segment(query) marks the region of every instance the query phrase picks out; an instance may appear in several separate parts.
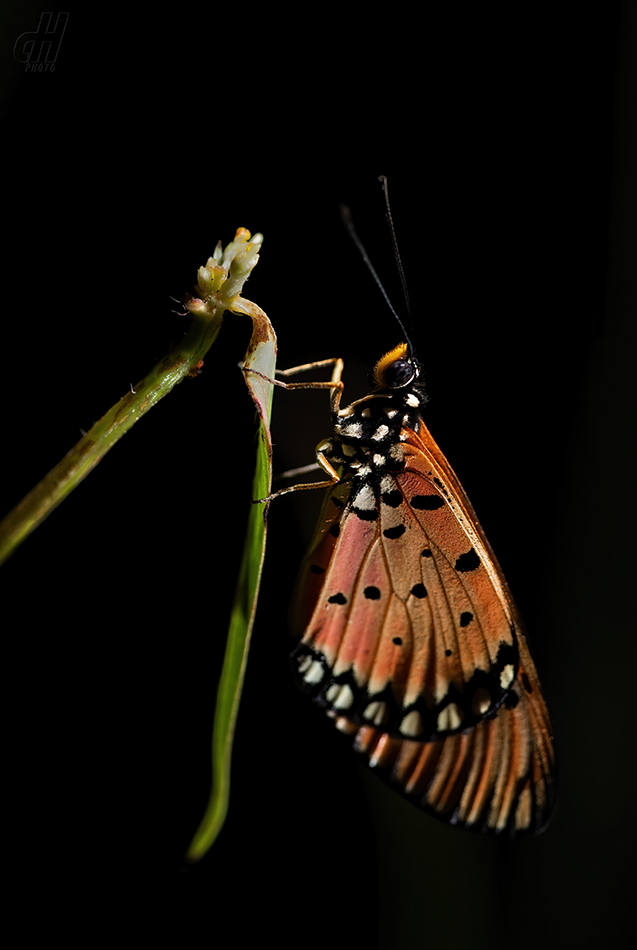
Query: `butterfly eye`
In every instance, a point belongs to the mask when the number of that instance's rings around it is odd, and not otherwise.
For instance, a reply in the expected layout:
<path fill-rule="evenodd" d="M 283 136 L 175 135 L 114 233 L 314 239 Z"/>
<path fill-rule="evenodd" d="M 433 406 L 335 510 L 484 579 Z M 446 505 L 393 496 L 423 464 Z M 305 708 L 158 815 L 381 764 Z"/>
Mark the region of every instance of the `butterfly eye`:
<path fill-rule="evenodd" d="M 383 377 L 383 382 L 389 389 L 397 389 L 405 386 L 412 382 L 416 375 L 416 368 L 410 360 L 398 360 L 386 367 Z"/>
<path fill-rule="evenodd" d="M 415 379 L 418 374 L 417 364 L 409 355 L 409 349 L 407 344 L 401 343 L 382 357 L 375 366 L 372 376 L 372 382 L 379 388 L 399 389 L 408 385 Z"/>

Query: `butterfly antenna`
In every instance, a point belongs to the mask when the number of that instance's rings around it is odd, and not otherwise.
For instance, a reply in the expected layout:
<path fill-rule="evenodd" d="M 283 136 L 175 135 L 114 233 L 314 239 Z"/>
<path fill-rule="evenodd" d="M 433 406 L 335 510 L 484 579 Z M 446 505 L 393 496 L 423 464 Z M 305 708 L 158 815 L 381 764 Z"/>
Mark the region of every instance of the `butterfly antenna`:
<path fill-rule="evenodd" d="M 403 291 L 407 313 L 411 318 L 411 313 L 410 300 L 404 271 L 400 255 L 392 217 L 388 193 L 388 185 L 386 176 L 378 176 L 382 186 L 384 194 L 386 206 L 386 218 L 390 230 L 397 268 L 399 273 Z"/>
<path fill-rule="evenodd" d="M 413 348 L 405 327 L 403 323 L 392 304 L 384 288 L 354 227 L 349 207 L 341 203 L 340 208 L 341 217 L 345 226 L 382 294 L 388 306 L 398 323 L 403 333 L 411 355 L 413 355 Z M 405 289 L 404 278 L 400 264 L 399 269 L 403 283 L 403 289 Z M 395 246 L 396 255 L 398 253 L 396 245 Z"/>

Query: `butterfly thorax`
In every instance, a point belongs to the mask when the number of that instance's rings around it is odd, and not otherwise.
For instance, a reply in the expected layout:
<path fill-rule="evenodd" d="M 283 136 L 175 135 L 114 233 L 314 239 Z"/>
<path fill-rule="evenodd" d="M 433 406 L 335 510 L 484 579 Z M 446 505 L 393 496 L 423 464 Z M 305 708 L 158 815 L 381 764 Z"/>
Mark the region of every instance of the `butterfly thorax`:
<path fill-rule="evenodd" d="M 341 481 L 352 484 L 352 497 L 356 513 L 363 519 L 374 520 L 377 514 L 379 500 L 382 495 L 389 496 L 394 488 L 390 475 L 401 470 L 404 464 L 403 444 L 408 440 L 410 432 L 418 433 L 422 424 L 421 412 L 428 399 L 419 381 L 420 365 L 409 355 L 406 344 L 400 344 L 380 359 L 372 372 L 372 381 L 377 388 L 374 392 L 333 414 L 333 436 L 318 447 L 331 464 L 340 469 Z"/>
<path fill-rule="evenodd" d="M 377 499 L 387 475 L 399 471 L 403 465 L 403 453 L 402 444 L 407 440 L 409 430 L 417 434 L 421 425 L 420 413 L 427 398 L 419 388 L 414 386 L 395 392 L 372 394 L 338 412 L 335 419 L 332 438 L 321 444 L 319 448 L 333 465 L 341 468 L 342 481 L 352 481 L 355 489 L 367 485 Z"/>

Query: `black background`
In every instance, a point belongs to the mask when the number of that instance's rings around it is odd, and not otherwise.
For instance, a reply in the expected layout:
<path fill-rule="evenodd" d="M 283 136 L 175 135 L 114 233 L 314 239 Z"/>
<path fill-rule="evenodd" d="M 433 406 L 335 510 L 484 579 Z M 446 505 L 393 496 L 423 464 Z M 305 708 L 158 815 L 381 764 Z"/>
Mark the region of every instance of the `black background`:
<path fill-rule="evenodd" d="M 41 6 L 21 3 L 3 10 L 5 248 L 3 252 L 2 505 L 7 512 L 182 334 L 188 321 L 173 313 L 220 237 L 226 243 L 239 225 L 266 234 L 261 258 L 244 291 L 268 313 L 278 334 L 280 367 L 340 354 L 346 361 L 346 399 L 364 395 L 370 365 L 401 336 L 339 222 L 338 202 L 346 202 L 392 299 L 402 308 L 377 175 L 386 174 L 413 309 L 412 334 L 431 396 L 426 421 L 464 483 L 525 616 L 555 727 L 561 789 L 554 821 L 542 837 L 510 845 L 445 827 L 420 814 L 378 783 L 290 684 L 285 619 L 292 582 L 321 499 L 298 495 L 273 505 L 262 595 L 236 735 L 230 814 L 213 852 L 192 869 L 181 858 L 205 806 L 214 695 L 249 502 L 253 449 L 253 411 L 237 366 L 251 334 L 248 318 L 230 315 L 197 380 L 183 383 L 140 422 L 1 570 L 5 655 L 5 855 L 18 919 L 85 944 L 109 927 L 143 941 L 176 925 L 180 947 L 218 940 L 228 927 L 240 943 L 274 938 L 279 945 L 490 947 L 512 939 L 518 947 L 593 947 L 622 937 L 634 884 L 634 678 L 629 655 L 634 639 L 631 461 L 634 457 L 634 7 L 631 3 L 446 8 L 422 13 L 321 8 L 229 7 L 124 16 L 107 9 L 72 9 L 53 72 L 30 74 L 12 55 L 16 38 L 37 28 Z M 276 470 L 307 463 L 330 421 L 324 393 L 277 394 L 274 419 Z"/>

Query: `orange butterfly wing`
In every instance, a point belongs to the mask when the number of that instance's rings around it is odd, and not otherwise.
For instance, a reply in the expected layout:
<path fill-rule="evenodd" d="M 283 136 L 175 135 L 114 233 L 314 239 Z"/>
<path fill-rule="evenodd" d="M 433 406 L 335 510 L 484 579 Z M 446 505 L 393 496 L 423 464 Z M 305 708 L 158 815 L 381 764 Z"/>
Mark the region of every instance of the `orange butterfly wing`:
<path fill-rule="evenodd" d="M 550 723 L 535 669 L 523 639 L 520 644 L 520 665 L 517 678 L 509 695 L 497 713 L 465 732 L 427 743 L 399 740 L 369 726 L 357 727 L 344 719 L 337 719 L 336 726 L 346 733 L 355 733 L 354 747 L 366 755 L 371 766 L 390 771 L 388 777 L 411 799 L 437 816 L 468 827 L 496 831 L 540 831 L 547 823 L 553 803 L 555 766 Z"/>
<path fill-rule="evenodd" d="M 328 493 L 315 537 L 303 565 L 293 629 L 305 632 L 293 655 L 300 684 L 335 720 L 340 731 L 355 735 L 355 745 L 410 798 L 440 817 L 472 827 L 538 831 L 546 822 L 552 802 L 554 764 L 550 723 L 516 609 L 500 569 L 460 483 L 420 418 L 417 431 L 405 427 L 388 454 L 389 468 L 379 481 L 379 491 L 347 478 Z M 308 620 L 307 607 L 315 605 Z"/>

